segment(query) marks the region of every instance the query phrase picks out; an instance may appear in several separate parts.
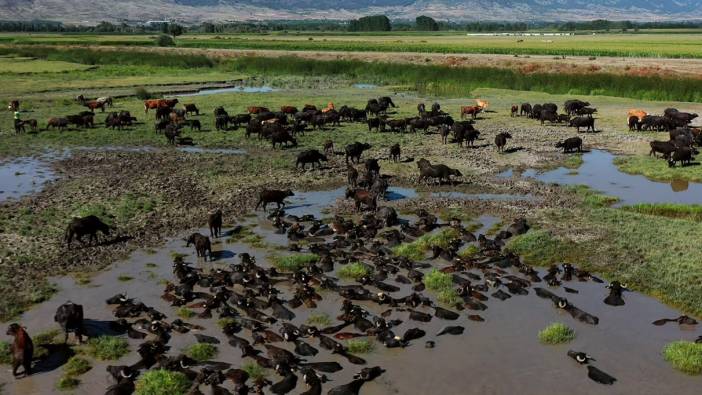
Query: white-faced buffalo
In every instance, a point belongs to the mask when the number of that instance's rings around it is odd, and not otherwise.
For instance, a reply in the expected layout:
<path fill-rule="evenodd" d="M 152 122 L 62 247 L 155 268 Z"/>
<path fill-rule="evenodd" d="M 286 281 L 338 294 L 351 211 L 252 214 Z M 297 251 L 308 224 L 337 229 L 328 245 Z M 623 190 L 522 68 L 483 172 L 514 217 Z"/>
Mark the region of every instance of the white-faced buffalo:
<path fill-rule="evenodd" d="M 213 258 L 211 247 L 211 243 L 209 238 L 199 233 L 193 233 L 187 240 L 186 246 L 194 245 L 196 252 L 197 257 L 202 257 L 206 262 L 208 255 L 211 261 Z"/>
<path fill-rule="evenodd" d="M 294 196 L 294 193 L 289 189 L 287 190 L 265 190 L 261 191 L 259 195 L 259 199 L 255 208 L 258 209 L 261 205 L 265 212 L 267 204 L 272 203 L 276 203 L 278 209 L 285 206 L 285 200 L 287 197 Z"/>
<path fill-rule="evenodd" d="M 556 148 L 563 148 L 563 153 L 573 152 L 571 151 L 577 150 L 577 152 L 582 152 L 582 146 L 583 140 L 579 137 L 572 137 L 560 142 L 555 145 Z"/>
<path fill-rule="evenodd" d="M 68 337 L 70 332 L 73 332 L 79 344 L 82 343 L 82 338 L 84 334 L 84 319 L 83 306 L 68 301 L 57 308 L 56 312 L 54 316 L 54 321 L 60 325 L 65 335 L 64 339 L 64 343 L 67 343 Z"/>
<path fill-rule="evenodd" d="M 390 158 L 393 162 L 397 162 L 400 160 L 401 150 L 399 143 L 390 147 Z"/>
<path fill-rule="evenodd" d="M 306 164 L 310 163 L 314 169 L 315 163 L 319 167 L 321 167 L 321 161 L 328 161 L 327 157 L 315 149 L 307 150 L 302 152 L 298 154 L 296 161 L 296 168 L 302 164 L 302 169 L 305 169 Z"/>
<path fill-rule="evenodd" d="M 89 243 L 97 242 L 97 231 L 101 232 L 105 235 L 109 235 L 110 230 L 110 226 L 101 221 L 98 217 L 91 215 L 86 217 L 80 218 L 77 217 L 72 219 L 67 228 L 65 234 L 65 240 L 69 248 L 74 236 L 79 242 L 84 243 L 82 237 L 89 234 Z"/>
<path fill-rule="evenodd" d="M 498 134 L 497 134 L 495 138 L 495 145 L 497 146 L 498 152 L 504 152 L 504 147 L 506 146 L 507 140 L 508 139 L 512 138 L 511 134 L 507 132 L 502 132 Z"/>
<path fill-rule="evenodd" d="M 345 195 L 346 199 L 351 198 L 354 200 L 356 210 L 360 210 L 363 203 L 368 209 L 375 211 L 377 207 L 377 195 L 370 191 L 363 189 L 347 189 Z"/>
<path fill-rule="evenodd" d="M 24 375 L 28 376 L 32 374 L 32 367 L 31 367 L 34 349 L 32 340 L 24 328 L 17 323 L 13 323 L 8 328 L 6 334 L 14 338 L 10 346 L 10 351 L 12 362 L 12 373 L 14 377 L 18 376 L 17 370 L 21 365 L 24 369 Z"/>
<path fill-rule="evenodd" d="M 668 161 L 669 167 L 675 167 L 676 162 L 680 162 L 681 166 L 689 165 L 693 159 L 692 154 L 692 149 L 689 147 L 677 147 L 675 151 L 673 152 L 671 157 Z"/>
<path fill-rule="evenodd" d="M 581 117 L 576 117 L 570 120 L 569 125 L 571 127 L 576 127 L 579 133 L 581 128 L 585 127 L 587 132 L 591 130 L 594 132 L 596 131 L 594 125 L 595 118 L 589 117 L 585 117 L 579 116 Z"/>
<path fill-rule="evenodd" d="M 222 218 L 222 210 L 219 209 L 215 211 L 208 214 L 208 225 L 210 232 L 211 237 L 221 237 L 221 230 L 223 221 Z"/>
<path fill-rule="evenodd" d="M 626 285 L 622 284 L 618 281 L 614 281 L 606 287 L 610 290 L 609 295 L 604 299 L 604 303 L 613 306 L 621 306 L 625 304 L 622 295 L 624 290 L 626 290 Z"/>
<path fill-rule="evenodd" d="M 348 163 L 350 158 L 352 163 L 358 163 L 363 152 L 371 148 L 371 144 L 365 143 L 356 142 L 345 147 L 345 155 L 346 163 Z"/>
<path fill-rule="evenodd" d="M 450 168 L 447 166 L 441 164 L 437 165 L 432 165 L 428 160 L 421 158 L 417 163 L 420 173 L 419 177 L 419 181 L 433 179 L 438 179 L 440 184 L 443 180 L 450 181 L 452 176 L 462 177 L 462 174 L 459 170 Z"/>

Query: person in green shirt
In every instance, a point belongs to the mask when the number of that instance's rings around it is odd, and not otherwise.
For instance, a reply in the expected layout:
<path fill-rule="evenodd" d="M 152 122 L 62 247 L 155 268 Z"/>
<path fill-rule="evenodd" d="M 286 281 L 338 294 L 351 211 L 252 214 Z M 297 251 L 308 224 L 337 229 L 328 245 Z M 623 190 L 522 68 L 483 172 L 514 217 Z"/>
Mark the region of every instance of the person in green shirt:
<path fill-rule="evenodd" d="M 18 110 L 14 112 L 14 124 L 15 132 L 18 133 L 25 128 L 23 126 L 23 122 L 21 119 L 21 111 Z"/>

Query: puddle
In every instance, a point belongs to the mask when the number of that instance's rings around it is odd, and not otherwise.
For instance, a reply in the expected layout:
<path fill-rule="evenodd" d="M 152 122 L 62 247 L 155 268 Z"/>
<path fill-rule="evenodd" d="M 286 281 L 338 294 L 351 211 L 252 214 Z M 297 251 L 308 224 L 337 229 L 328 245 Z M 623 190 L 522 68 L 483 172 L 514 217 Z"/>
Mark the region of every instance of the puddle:
<path fill-rule="evenodd" d="M 432 192 L 430 195 L 437 198 L 447 198 L 459 200 L 484 200 L 507 201 L 521 201 L 525 200 L 532 201 L 536 199 L 531 195 L 498 194 L 485 193 L 477 194 L 473 194 L 449 191 L 450 192 Z"/>
<path fill-rule="evenodd" d="M 0 202 L 10 199 L 16 199 L 40 191 L 45 183 L 55 179 L 56 177 L 47 160 L 43 158 L 27 157 L 20 157 L 6 162 L 0 163 Z"/>
<path fill-rule="evenodd" d="M 588 153 L 583 154 L 583 163 L 575 172 L 573 169 L 561 168 L 545 172 L 538 172 L 532 169 L 525 171 L 521 176 L 534 178 L 547 183 L 554 183 L 568 185 L 586 185 L 595 190 L 600 191 L 608 195 L 617 196 L 620 200 L 616 205 L 627 205 L 641 203 L 669 203 L 702 204 L 702 184 L 683 181 L 676 181 L 668 183 L 653 181 L 641 175 L 632 175 L 621 172 L 613 162 L 615 155 L 605 151 L 594 150 Z"/>
<path fill-rule="evenodd" d="M 202 89 L 196 92 L 190 93 L 178 94 L 177 96 L 181 97 L 202 96 L 219 94 L 232 93 L 270 93 L 279 90 L 269 86 L 254 87 L 248 86 L 234 86 L 236 87 L 220 88 L 206 89 Z"/>
<path fill-rule="evenodd" d="M 192 146 L 181 146 L 176 149 L 183 152 L 194 153 L 210 153 L 217 154 L 238 155 L 242 155 L 246 153 L 246 150 L 234 148 L 207 148 Z"/>
<path fill-rule="evenodd" d="M 366 366 L 381 366 L 387 371 L 377 379 L 364 385 L 360 393 L 373 395 L 398 394 L 426 394 L 509 393 L 532 394 L 550 393 L 587 394 L 695 394 L 699 392 L 700 378 L 682 374 L 672 369 L 660 355 L 662 347 L 670 341 L 696 338 L 696 330 L 682 330 L 676 323 L 658 327 L 650 324 L 656 319 L 677 317 L 680 313 L 652 298 L 633 292 L 625 293 L 626 306 L 612 307 L 602 302 L 607 293 L 603 283 L 571 281 L 566 286 L 578 290 L 580 294 L 565 294 L 561 288 L 549 288 L 552 292 L 565 297 L 578 307 L 601 318 L 598 327 L 583 324 L 553 307 L 551 302 L 536 296 L 532 287 L 525 296 L 514 295 L 504 302 L 492 297 L 484 303 L 489 307 L 484 311 L 463 311 L 455 322 L 434 318 L 426 324 L 408 320 L 408 312 L 394 311 L 387 319 L 403 320 L 393 331 L 400 335 L 410 328 L 422 328 L 428 335 L 401 349 L 387 349 L 377 343 L 374 352 L 358 355 L 367 360 Z M 240 243 L 228 242 L 225 237 L 213 241 L 213 250 L 221 257 L 213 262 L 196 261 L 192 247 L 186 248 L 182 238 L 172 238 L 154 253 L 141 250 L 94 277 L 89 285 L 78 285 L 69 277 L 55 279 L 60 289 L 50 301 L 37 305 L 19 319 L 31 334 L 55 327 L 53 315 L 57 306 L 69 300 L 83 305 L 89 333 L 97 335 L 106 322 L 114 319 L 111 309 L 103 303 L 106 298 L 123 292 L 166 314 L 169 322 L 176 318 L 176 309 L 160 297 L 164 287 L 162 280 L 173 281 L 171 252 L 187 254 L 185 260 L 206 271 L 239 262 L 235 255 L 244 251 L 254 256 L 258 265 L 268 267 L 270 254 L 288 255 L 287 251 L 256 249 Z M 0 369 L 0 382 L 5 382 L 4 390 L 12 394 L 52 393 L 63 369 L 59 368 L 19 380 L 11 379 L 8 369 Z M 313 214 L 317 217 L 344 194 L 344 187 L 330 191 L 301 192 L 290 198 L 287 213 L 295 215 Z M 82 384 L 72 393 L 87 394 L 103 393 L 110 383 L 105 370 L 106 365 L 133 364 L 139 359 L 134 351 L 141 341 L 128 339 L 132 352 L 118 361 L 94 363 L 93 369 L 81 377 Z M 200 333 L 218 338 L 221 342 L 216 360 L 238 367 L 243 363 L 240 350 L 233 348 L 216 324 L 217 314 L 211 319 L 190 318 L 185 321 L 205 327 Z M 345 368 L 341 371 L 327 376 L 333 381 L 323 385 L 323 394 L 334 386 L 350 382 L 353 376 L 362 366 L 350 365 L 346 359 L 322 349 L 316 339 L 303 339 L 320 351 L 311 361 L 337 361 Z M 584 350 L 598 360 L 594 365 L 618 379 L 613 387 L 599 385 L 587 378 L 587 369 L 566 356 L 567 349 Z M 566 346 L 544 346 L 537 341 L 537 332 L 552 322 L 563 322 L 576 330 L 577 338 Z M 319 291 L 323 298 L 315 309 L 300 307 L 292 310 L 296 316 L 291 322 L 296 325 L 303 324 L 312 313 L 324 313 L 336 318 L 342 299 L 336 292 Z M 174 333 L 169 343 L 171 356 L 196 342 L 193 334 Z M 461 325 L 467 329 L 462 336 L 435 336 L 446 325 Z M 401 289 L 391 295 L 396 298 L 411 294 L 411 286 L 394 282 L 391 276 L 386 282 Z M 475 219 L 483 225 L 477 233 L 484 233 L 500 219 L 485 215 Z M 375 317 L 388 308 L 368 302 L 353 302 L 364 307 Z M 275 285 L 281 290 L 280 299 L 290 299 L 293 287 L 285 281 Z M 267 226 L 260 221 L 266 215 L 260 212 L 238 224 Z M 469 322 L 467 315 L 478 313 L 486 322 Z M 446 267 L 449 263 L 439 259 L 429 262 L 435 267 Z M 407 196 L 411 190 L 390 188 L 398 196 Z M 307 389 L 299 379 L 298 386 L 290 393 L 301 393 Z M 428 340 L 436 341 L 436 349 L 426 349 L 423 344 Z M 277 242 L 266 232 L 260 232 L 266 242 Z M 226 216 L 224 233 L 234 225 Z M 274 343 L 279 347 L 292 350 L 290 343 Z M 134 280 L 124 282 L 117 280 L 125 274 Z M 249 338 L 251 333 L 245 329 L 238 336 Z M 276 382 L 281 379 L 273 374 L 268 378 Z M 343 331 L 358 332 L 354 327 L 348 327 Z M 274 324 L 270 329 L 278 332 L 279 324 Z M 483 277 L 485 273 L 477 270 L 472 273 Z M 505 269 L 512 274 L 524 277 L 511 269 Z M 534 285 L 546 288 L 544 283 Z"/>
<path fill-rule="evenodd" d="M 359 89 L 373 89 L 378 88 L 378 85 L 374 84 L 364 83 L 356 83 L 358 84 L 353 84 L 353 87 Z"/>

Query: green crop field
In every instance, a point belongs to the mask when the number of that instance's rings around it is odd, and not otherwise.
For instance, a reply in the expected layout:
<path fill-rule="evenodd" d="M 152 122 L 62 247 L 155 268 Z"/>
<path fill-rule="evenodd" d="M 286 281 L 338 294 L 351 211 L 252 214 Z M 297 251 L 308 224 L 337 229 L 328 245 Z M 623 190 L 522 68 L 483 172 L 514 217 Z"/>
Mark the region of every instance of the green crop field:
<path fill-rule="evenodd" d="M 546 55 L 684 58 L 702 58 L 702 41 L 699 34 L 687 32 L 669 32 L 665 33 L 609 34 L 582 34 L 571 36 L 475 36 L 455 33 L 449 34 L 334 34 L 310 33 L 272 34 L 221 34 L 215 35 L 193 34 L 177 37 L 177 45 L 182 47 L 236 49 L 312 50 L 347 51 L 400 52 L 503 54 L 532 55 Z M 0 43 L 66 45 L 153 45 L 155 36 L 151 35 L 38 34 L 1 34 Z"/>

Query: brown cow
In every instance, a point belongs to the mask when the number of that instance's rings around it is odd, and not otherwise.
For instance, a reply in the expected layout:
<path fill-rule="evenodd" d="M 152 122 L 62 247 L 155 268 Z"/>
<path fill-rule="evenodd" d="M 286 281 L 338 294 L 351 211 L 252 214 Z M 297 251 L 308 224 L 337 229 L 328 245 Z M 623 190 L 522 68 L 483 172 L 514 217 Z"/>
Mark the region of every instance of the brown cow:
<path fill-rule="evenodd" d="M 286 114 L 293 115 L 298 112 L 298 111 L 297 107 L 291 106 L 281 106 L 281 112 Z"/>
<path fill-rule="evenodd" d="M 350 188 L 346 190 L 345 197 L 354 199 L 356 211 L 360 211 L 362 204 L 366 206 L 369 210 L 375 211 L 377 207 L 377 194 L 364 189 L 352 189 Z"/>
<path fill-rule="evenodd" d="M 102 113 L 103 111 L 104 113 L 106 103 L 95 100 L 90 100 L 92 101 L 87 101 L 83 103 L 83 106 L 87 107 L 93 113 L 95 109 L 100 108 Z"/>
<path fill-rule="evenodd" d="M 632 109 L 628 111 L 627 115 L 627 119 L 628 119 L 633 116 L 639 117 L 638 118 L 640 123 L 642 121 L 644 117 L 648 115 L 648 113 L 642 110 L 638 109 Z"/>
<path fill-rule="evenodd" d="M 461 119 L 464 119 L 466 115 L 471 115 L 472 119 L 475 119 L 478 113 L 480 113 L 483 109 L 483 107 L 477 106 L 462 106 L 461 109 Z"/>
<path fill-rule="evenodd" d="M 518 116 L 519 109 L 517 105 L 512 105 L 511 107 L 510 116 L 513 117 Z"/>
<path fill-rule="evenodd" d="M 268 108 L 259 106 L 251 106 L 247 107 L 247 112 L 251 114 L 257 114 L 265 112 L 270 112 L 270 110 Z"/>
<path fill-rule="evenodd" d="M 17 323 L 13 323 L 9 327 L 6 334 L 15 338 L 10 346 L 12 361 L 12 372 L 14 377 L 18 376 L 17 371 L 20 366 L 23 366 L 25 376 L 31 375 L 32 371 L 31 366 L 33 355 L 33 343 L 26 330 Z"/>
<path fill-rule="evenodd" d="M 149 109 L 156 109 L 165 107 L 170 108 L 174 107 L 178 103 L 178 99 L 152 99 L 146 100 L 144 102 L 145 113 L 147 113 Z"/>
<path fill-rule="evenodd" d="M 476 103 L 478 107 L 479 107 L 483 110 L 485 110 L 488 108 L 489 104 L 488 100 L 476 99 Z"/>

